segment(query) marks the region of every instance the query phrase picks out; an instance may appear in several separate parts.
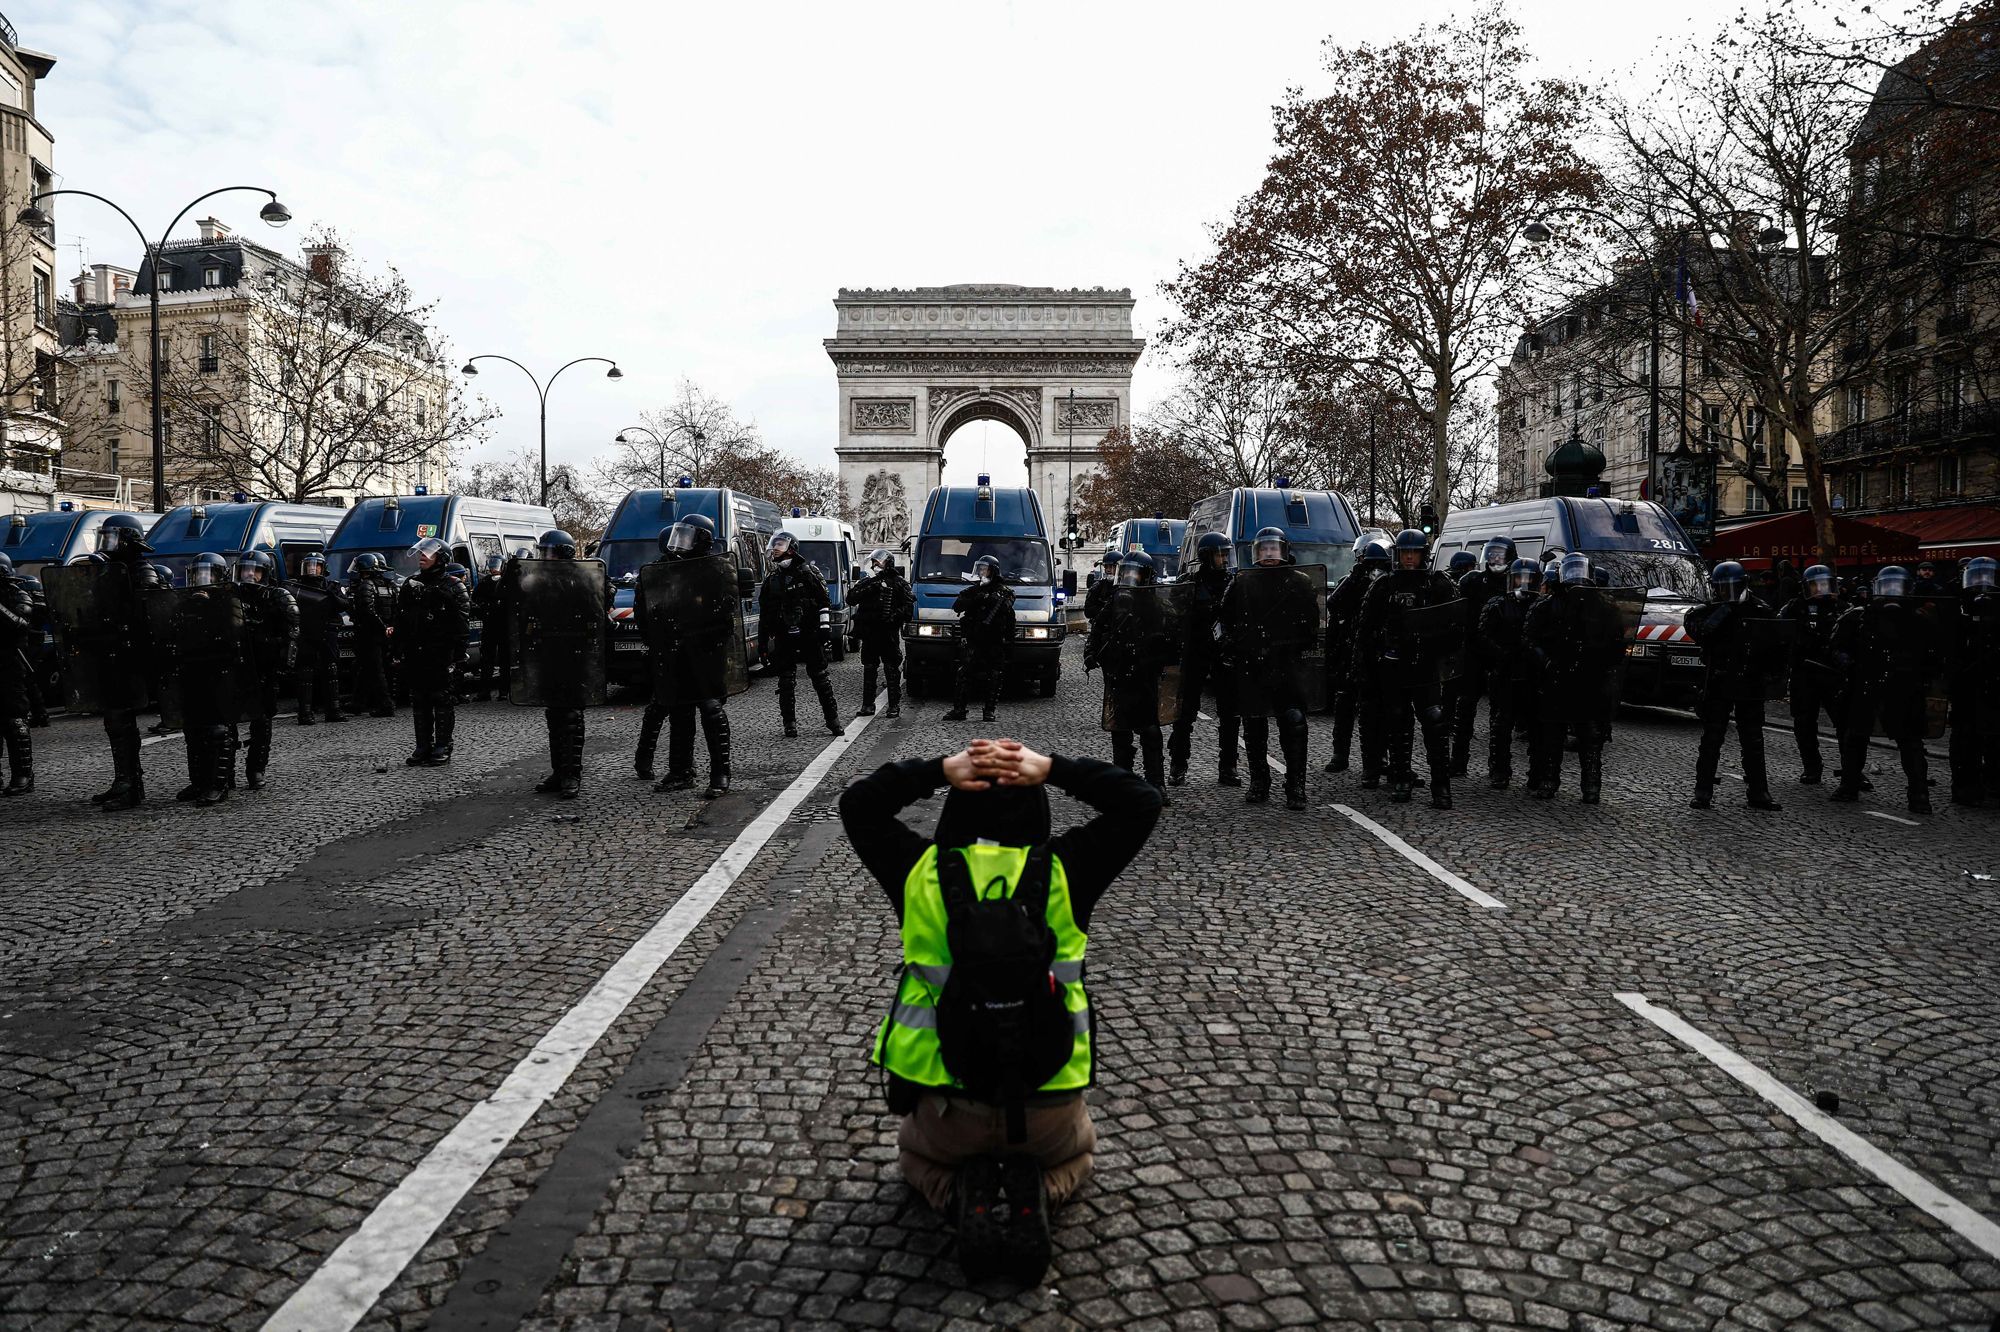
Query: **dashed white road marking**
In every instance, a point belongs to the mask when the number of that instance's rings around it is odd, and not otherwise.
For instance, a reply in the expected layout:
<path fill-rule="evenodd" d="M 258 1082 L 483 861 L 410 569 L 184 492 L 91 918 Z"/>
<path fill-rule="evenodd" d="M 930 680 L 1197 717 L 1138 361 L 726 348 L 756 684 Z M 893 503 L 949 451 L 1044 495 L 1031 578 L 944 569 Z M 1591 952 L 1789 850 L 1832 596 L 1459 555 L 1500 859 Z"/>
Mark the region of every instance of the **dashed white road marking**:
<path fill-rule="evenodd" d="M 181 740 L 185 738 L 185 729 L 177 729 L 166 734 L 143 737 L 141 741 L 142 747 L 149 746 L 172 740 Z M 296 712 L 285 712 L 273 714 L 273 721 L 289 719 L 295 719 Z"/>
<path fill-rule="evenodd" d="M 1508 910 L 1506 904 L 1447 869 L 1411 846 L 1393 832 L 1349 806 L 1342 804 L 1329 806 L 1372 834 L 1378 839 L 1444 884 L 1481 907 L 1501 911 Z"/>
<path fill-rule="evenodd" d="M 1946 1226 L 1989 1257 L 2000 1261 L 2000 1226 L 1821 1111 L 1752 1062 L 1698 1030 L 1670 1010 L 1652 1004 L 1642 993 L 1628 992 L 1615 994 L 1621 1004 L 1689 1047 L 1797 1122 L 1803 1129 Z"/>
<path fill-rule="evenodd" d="M 1873 817 L 1906 826 L 1915 827 L 1922 826 L 1920 821 L 1873 810 L 1861 811 L 1868 816 Z"/>
<path fill-rule="evenodd" d="M 524 1056 L 497 1089 L 473 1107 L 264 1325 L 266 1332 L 351 1332 L 533 1114 L 559 1089 L 595 1044 L 723 896 L 798 805 L 812 792 L 873 718 L 855 717 L 772 803 L 766 807 L 673 905 Z"/>

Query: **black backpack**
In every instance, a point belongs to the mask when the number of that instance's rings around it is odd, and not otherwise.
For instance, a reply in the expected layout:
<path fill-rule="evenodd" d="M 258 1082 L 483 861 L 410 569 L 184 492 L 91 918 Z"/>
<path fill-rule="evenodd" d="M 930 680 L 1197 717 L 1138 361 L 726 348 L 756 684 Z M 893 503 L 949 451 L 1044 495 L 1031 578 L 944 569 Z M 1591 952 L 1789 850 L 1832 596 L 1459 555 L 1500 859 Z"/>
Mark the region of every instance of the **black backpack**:
<path fill-rule="evenodd" d="M 957 849 L 939 848 L 938 873 L 946 912 L 951 971 L 936 1003 L 938 1039 L 945 1068 L 970 1096 L 1006 1108 L 1009 1142 L 1026 1140 L 1025 1100 L 1069 1062 L 1074 1042 L 1072 1019 L 1052 970 L 1057 942 L 1046 920 L 1051 858 L 1045 846 L 1031 849 L 1013 895 L 1004 896 L 1004 880 L 994 879 L 983 896 L 974 890 L 966 857 Z"/>

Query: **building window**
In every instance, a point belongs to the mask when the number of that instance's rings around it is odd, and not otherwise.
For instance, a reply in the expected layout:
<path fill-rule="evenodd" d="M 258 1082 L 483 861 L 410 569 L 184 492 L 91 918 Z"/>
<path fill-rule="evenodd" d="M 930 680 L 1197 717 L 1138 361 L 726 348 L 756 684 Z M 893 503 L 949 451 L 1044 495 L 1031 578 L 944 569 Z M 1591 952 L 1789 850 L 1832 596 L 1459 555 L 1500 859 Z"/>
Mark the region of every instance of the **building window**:
<path fill-rule="evenodd" d="M 106 406 L 108 411 L 115 414 L 122 410 L 121 382 L 114 379 L 108 381 L 106 387 Z"/>
<path fill-rule="evenodd" d="M 199 370 L 203 373 L 215 373 L 219 367 L 219 360 L 216 335 L 204 332 L 200 337 Z"/>
<path fill-rule="evenodd" d="M 208 266 L 203 269 L 203 286 L 207 288 L 216 288 L 222 285 L 223 272 L 220 267 Z"/>
<path fill-rule="evenodd" d="M 1722 408 L 1718 405 L 1703 405 L 1702 410 L 1702 442 L 1711 447 L 1717 444 L 1721 436 Z"/>
<path fill-rule="evenodd" d="M 1893 469 L 1891 478 L 1894 489 L 1893 503 L 1909 503 L 1913 496 L 1915 464 L 1905 463 Z"/>
<path fill-rule="evenodd" d="M 1796 510 L 1804 509 L 1809 507 L 1809 501 L 1808 488 L 1803 485 L 1793 485 L 1790 489 L 1789 508 Z"/>
<path fill-rule="evenodd" d="M 1941 363 L 1937 368 L 1936 377 L 1938 409 L 1946 426 L 1956 426 L 1965 399 L 1966 369 L 1964 363 Z"/>
<path fill-rule="evenodd" d="M 1912 382 L 1910 374 L 1905 371 L 1893 374 L 1889 381 L 1890 415 L 1896 419 L 1906 419 L 1910 411 Z"/>
<path fill-rule="evenodd" d="M 50 275 L 39 269 L 33 271 L 33 294 L 35 322 L 39 325 L 49 326 L 53 323 L 52 282 Z"/>
<path fill-rule="evenodd" d="M 1746 489 L 1744 512 L 1759 514 L 1769 512 L 1768 501 L 1764 493 L 1754 486 Z"/>
<path fill-rule="evenodd" d="M 104 436 L 104 455 L 108 470 L 114 474 L 118 474 L 120 469 L 120 458 L 119 453 L 120 437 L 115 434 Z"/>
<path fill-rule="evenodd" d="M 419 396 L 415 399 L 415 408 L 414 412 L 415 422 L 418 427 L 426 427 L 428 423 L 428 409 L 429 405 L 426 398 Z"/>
<path fill-rule="evenodd" d="M 1857 469 L 1843 478 L 1842 495 L 1846 502 L 1846 508 L 1857 509 L 1864 505 L 1866 498 L 1865 476 L 1861 470 Z"/>
<path fill-rule="evenodd" d="M 1848 424 L 1853 425 L 1862 423 L 1868 419 L 1869 401 L 1867 389 L 1862 386 L 1852 386 L 1847 389 L 1846 400 L 1846 416 Z"/>
<path fill-rule="evenodd" d="M 213 452 L 220 449 L 222 441 L 222 426 L 219 407 L 205 406 L 200 409 L 200 442 L 204 449 Z"/>
<path fill-rule="evenodd" d="M 1939 457 L 1937 467 L 1937 495 L 1942 498 L 1956 497 L 1960 492 L 1961 478 L 1961 459 L 1956 454 Z"/>
<path fill-rule="evenodd" d="M 173 289 L 172 268 L 163 261 L 155 260 L 151 267 L 153 282 L 156 289 L 162 293 Z"/>

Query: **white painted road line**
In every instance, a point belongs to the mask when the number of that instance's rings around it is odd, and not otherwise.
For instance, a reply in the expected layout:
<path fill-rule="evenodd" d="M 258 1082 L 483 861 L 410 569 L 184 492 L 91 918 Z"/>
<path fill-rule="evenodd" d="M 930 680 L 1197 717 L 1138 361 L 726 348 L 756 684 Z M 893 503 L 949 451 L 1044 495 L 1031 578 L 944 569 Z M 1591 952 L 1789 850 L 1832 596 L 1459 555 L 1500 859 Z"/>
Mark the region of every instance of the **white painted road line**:
<path fill-rule="evenodd" d="M 177 729 L 166 734 L 143 737 L 141 741 L 142 747 L 149 746 L 172 740 L 182 740 L 186 737 L 184 730 Z M 297 713 L 274 713 L 273 720 L 295 719 Z"/>
<path fill-rule="evenodd" d="M 766 843 L 858 738 L 872 717 L 854 718 L 780 795 L 749 824 L 660 920 L 621 957 L 525 1056 L 491 1095 L 475 1105 L 264 1325 L 267 1332 L 351 1332 L 528 1120 L 563 1084 L 595 1044 L 723 896 Z"/>
<path fill-rule="evenodd" d="M 1868 816 L 1911 827 L 1917 827 L 1922 826 L 1919 821 L 1874 810 L 1861 811 Z"/>
<path fill-rule="evenodd" d="M 1706 1058 L 1723 1071 L 1795 1120 L 1803 1129 L 1946 1226 L 1990 1258 L 2000 1260 L 2000 1225 L 1946 1192 L 1821 1111 L 1752 1062 L 1699 1031 L 1670 1010 L 1656 1006 L 1639 993 L 1617 993 L 1617 1001 Z"/>
<path fill-rule="evenodd" d="M 1330 807 L 1371 833 L 1381 841 L 1446 885 L 1478 905 L 1491 910 L 1507 911 L 1506 904 L 1453 873 L 1411 846 L 1393 832 L 1347 805 L 1335 804 Z"/>
<path fill-rule="evenodd" d="M 1277 756 L 1267 753 L 1267 762 L 1272 772 L 1281 777 L 1286 775 L 1288 770 L 1283 762 Z M 1212 722 L 1216 720 L 1207 714 L 1198 710 L 1197 716 L 1200 720 Z"/>

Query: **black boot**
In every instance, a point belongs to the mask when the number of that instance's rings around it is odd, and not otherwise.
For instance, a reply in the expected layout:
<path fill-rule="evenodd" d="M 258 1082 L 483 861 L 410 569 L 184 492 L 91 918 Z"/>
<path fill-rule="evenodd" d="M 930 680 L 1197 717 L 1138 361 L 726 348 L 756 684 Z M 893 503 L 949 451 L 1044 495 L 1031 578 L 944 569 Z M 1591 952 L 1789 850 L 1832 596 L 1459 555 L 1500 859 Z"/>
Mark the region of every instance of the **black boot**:
<path fill-rule="evenodd" d="M 839 717 L 839 711 L 836 697 L 828 674 L 823 669 L 813 682 L 821 706 L 824 723 L 829 734 L 839 735 L 844 733 L 844 726 Z"/>
<path fill-rule="evenodd" d="M 1398 774 L 1391 779 L 1390 798 L 1393 803 L 1408 803 L 1412 798 L 1414 783 L 1414 775 L 1402 775 Z"/>
<path fill-rule="evenodd" d="M 267 718 L 255 718 L 250 723 L 250 738 L 246 753 L 244 787 L 249 790 L 259 790 L 264 788 L 264 775 L 268 767 L 271 742 L 271 720 Z"/>
<path fill-rule="evenodd" d="M 436 739 L 431 761 L 431 766 L 442 766 L 450 763 L 453 755 L 453 739 L 455 728 L 455 701 L 448 694 L 435 710 L 434 722 Z"/>
<path fill-rule="evenodd" d="M 1246 803 L 1261 804 L 1268 801 L 1270 792 L 1270 773 L 1268 768 L 1260 770 L 1254 763 L 1251 768 L 1250 778 L 1245 798 Z"/>
<path fill-rule="evenodd" d="M 888 671 L 886 680 L 887 706 L 884 714 L 886 718 L 898 718 L 901 714 L 901 680 L 899 671 L 893 668 Z"/>
<path fill-rule="evenodd" d="M 778 683 L 778 688 L 782 730 L 785 738 L 797 738 L 798 734 L 796 719 L 795 692 L 795 676 L 789 669 L 781 673 Z"/>
<path fill-rule="evenodd" d="M 666 709 L 656 704 L 649 704 L 643 713 L 639 737 L 634 759 L 635 776 L 643 780 L 651 780 L 655 777 L 654 764 L 659 736 L 667 717 Z"/>
<path fill-rule="evenodd" d="M 1783 807 L 1773 798 L 1767 787 L 1754 787 L 1749 793 L 1746 802 L 1749 808 L 1762 811 L 1778 811 Z"/>
<path fill-rule="evenodd" d="M 1594 745 L 1582 749 L 1579 756 L 1580 773 L 1579 782 L 1581 803 L 1600 804 L 1602 773 L 1602 750 Z"/>
<path fill-rule="evenodd" d="M 1712 808 L 1713 796 L 1713 786 L 1711 782 L 1702 780 L 1698 776 L 1693 796 L 1689 803 L 1690 808 L 1701 810 L 1707 810 Z"/>
<path fill-rule="evenodd" d="M 875 697 L 877 689 L 878 667 L 873 664 L 866 664 L 863 669 L 863 703 L 854 715 L 859 716 L 875 716 Z"/>
<path fill-rule="evenodd" d="M 1469 757 L 1469 737 L 1454 735 L 1450 747 L 1449 776 L 1464 776 L 1468 773 Z"/>
<path fill-rule="evenodd" d="M 1288 809 L 1297 811 L 1307 809 L 1306 787 L 1304 774 L 1296 767 L 1288 767 L 1284 781 L 1285 804 Z"/>
<path fill-rule="evenodd" d="M 32 793 L 35 783 L 33 764 L 33 746 L 29 722 L 24 718 L 12 718 L 5 723 L 6 746 L 10 763 L 10 780 L 0 795 L 8 797 Z"/>
<path fill-rule="evenodd" d="M 575 709 L 564 718 L 561 724 L 563 742 L 562 765 L 557 793 L 562 799 L 575 799 L 580 793 L 586 737 L 585 713 L 580 709 Z"/>
<path fill-rule="evenodd" d="M 1430 784 L 1431 804 L 1433 808 L 1444 810 L 1452 810 L 1453 803 L 1448 776 L 1433 778 Z"/>
<path fill-rule="evenodd" d="M 708 799 L 717 799 L 729 791 L 731 782 L 731 730 L 727 713 L 718 708 L 710 717 L 704 717 L 703 726 L 708 753 L 710 773 L 709 786 L 704 796 Z"/>
<path fill-rule="evenodd" d="M 115 812 L 135 808 L 144 803 L 143 774 L 140 759 L 140 738 L 135 730 L 120 737 L 114 745 L 115 776 L 113 797 L 102 802 L 101 807 L 105 812 Z"/>
<path fill-rule="evenodd" d="M 413 700 L 411 709 L 414 729 L 414 750 L 405 760 L 406 766 L 419 767 L 432 764 L 435 747 L 435 713 L 428 699 Z"/>

